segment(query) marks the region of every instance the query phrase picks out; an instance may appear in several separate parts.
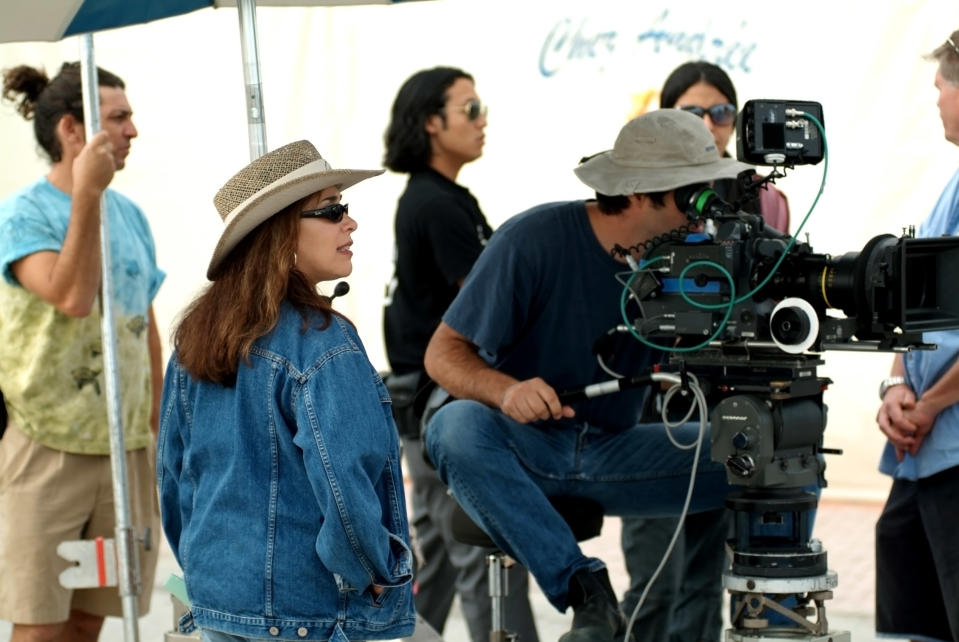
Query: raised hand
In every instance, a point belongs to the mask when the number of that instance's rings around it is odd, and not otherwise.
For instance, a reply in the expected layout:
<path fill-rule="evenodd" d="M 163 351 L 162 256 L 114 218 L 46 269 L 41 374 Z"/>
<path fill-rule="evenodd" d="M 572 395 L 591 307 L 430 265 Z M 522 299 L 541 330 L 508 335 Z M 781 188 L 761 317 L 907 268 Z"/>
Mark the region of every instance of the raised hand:
<path fill-rule="evenodd" d="M 116 170 L 116 166 L 113 151 L 113 145 L 109 138 L 109 133 L 102 129 L 94 135 L 84 146 L 73 162 L 73 190 L 75 194 L 79 190 L 98 194 L 103 192 L 111 181 Z"/>

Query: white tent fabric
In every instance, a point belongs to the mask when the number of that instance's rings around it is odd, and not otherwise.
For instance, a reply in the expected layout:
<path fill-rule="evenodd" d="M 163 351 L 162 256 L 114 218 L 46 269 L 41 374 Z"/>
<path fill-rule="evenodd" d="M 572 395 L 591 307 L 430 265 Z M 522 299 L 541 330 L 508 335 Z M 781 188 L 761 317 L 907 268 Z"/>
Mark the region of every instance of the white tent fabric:
<path fill-rule="evenodd" d="M 35 0 L 4 0 L 0 25 L 0 42 L 56 41 L 71 35 L 138 24 L 182 14 L 209 7 L 237 7 L 237 0 L 45 0 L 39 3 Z M 261 6 L 329 6 L 369 4 L 389 4 L 405 0 L 262 0 L 256 3 Z"/>

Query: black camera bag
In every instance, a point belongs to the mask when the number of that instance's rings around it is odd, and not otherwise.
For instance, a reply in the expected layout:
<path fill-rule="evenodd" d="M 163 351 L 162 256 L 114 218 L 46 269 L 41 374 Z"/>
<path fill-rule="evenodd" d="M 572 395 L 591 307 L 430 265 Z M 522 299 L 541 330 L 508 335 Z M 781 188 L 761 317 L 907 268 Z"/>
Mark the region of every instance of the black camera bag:
<path fill-rule="evenodd" d="M 401 437 L 417 440 L 420 436 L 420 424 L 426 400 L 435 384 L 424 371 L 416 371 L 400 375 L 388 372 L 383 378 L 392 400 L 392 410 L 397 429 Z"/>

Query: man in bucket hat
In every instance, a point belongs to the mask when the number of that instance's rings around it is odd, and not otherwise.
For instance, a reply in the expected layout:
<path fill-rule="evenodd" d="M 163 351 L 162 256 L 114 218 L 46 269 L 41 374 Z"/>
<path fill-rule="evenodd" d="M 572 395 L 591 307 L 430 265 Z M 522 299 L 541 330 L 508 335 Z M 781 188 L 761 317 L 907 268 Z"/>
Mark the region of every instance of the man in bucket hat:
<path fill-rule="evenodd" d="M 718 154 L 713 137 L 701 119 L 682 110 L 660 110 L 637 117 L 623 127 L 612 150 L 595 155 L 575 169 L 578 178 L 597 192 L 595 200 L 544 204 L 511 218 L 494 234 L 430 342 L 424 361 L 429 375 L 458 399 L 437 410 L 424 435 L 427 453 L 466 512 L 509 554 L 529 569 L 555 608 L 574 608 L 573 626 L 560 642 L 603 642 L 621 638 L 626 624 L 602 561 L 583 555 L 570 528 L 549 502 L 550 497 L 568 496 L 595 501 L 609 514 L 665 515 L 678 513 L 684 502 L 693 455 L 672 447 L 660 425 L 635 425 L 649 389 L 639 388 L 568 404 L 561 402 L 556 391 L 610 379 L 607 369 L 628 375 L 644 372 L 661 356 L 625 334 L 607 332 L 623 322 L 619 303 L 624 288 L 615 275 L 626 270 L 627 254 L 636 259 L 657 236 L 695 226 L 676 202 L 677 188 L 735 176 L 752 168 Z M 709 461 L 708 449 L 703 449 L 690 511 L 719 507 L 728 489 L 722 467 Z M 695 438 L 695 425 L 683 426 L 677 439 L 688 443 Z M 602 369 L 593 350 L 599 338 L 604 338 Z"/>

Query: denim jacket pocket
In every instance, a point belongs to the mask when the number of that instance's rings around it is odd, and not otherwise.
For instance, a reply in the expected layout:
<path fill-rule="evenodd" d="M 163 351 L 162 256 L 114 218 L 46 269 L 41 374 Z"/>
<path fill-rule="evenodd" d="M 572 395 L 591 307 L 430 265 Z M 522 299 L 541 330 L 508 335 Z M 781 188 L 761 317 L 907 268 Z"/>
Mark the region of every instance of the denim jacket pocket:
<path fill-rule="evenodd" d="M 412 580 L 413 572 L 413 555 L 411 550 L 403 538 L 390 532 L 389 539 L 391 550 L 391 556 L 394 560 L 391 577 L 388 586 L 401 586 L 408 583 Z"/>
<path fill-rule="evenodd" d="M 188 611 L 179 618 L 177 625 L 177 629 L 179 633 L 188 634 L 193 633 L 197 628 L 192 613 Z"/>
<path fill-rule="evenodd" d="M 342 629 L 340 623 L 337 623 L 335 626 L 331 636 L 329 639 L 329 642 L 350 642 L 349 638 L 347 637 L 345 633 Z"/>
<path fill-rule="evenodd" d="M 347 611 L 355 618 L 371 623 L 375 623 L 379 626 L 396 620 L 412 609 L 412 583 L 398 586 L 385 586 L 378 596 L 368 589 L 356 597 Z"/>
<path fill-rule="evenodd" d="M 371 604 L 376 608 L 381 608 L 384 603 L 386 603 L 389 597 L 389 593 L 392 589 L 388 587 L 383 587 L 383 589 L 379 595 L 375 594 L 372 590 L 367 590 L 371 598 Z"/>

